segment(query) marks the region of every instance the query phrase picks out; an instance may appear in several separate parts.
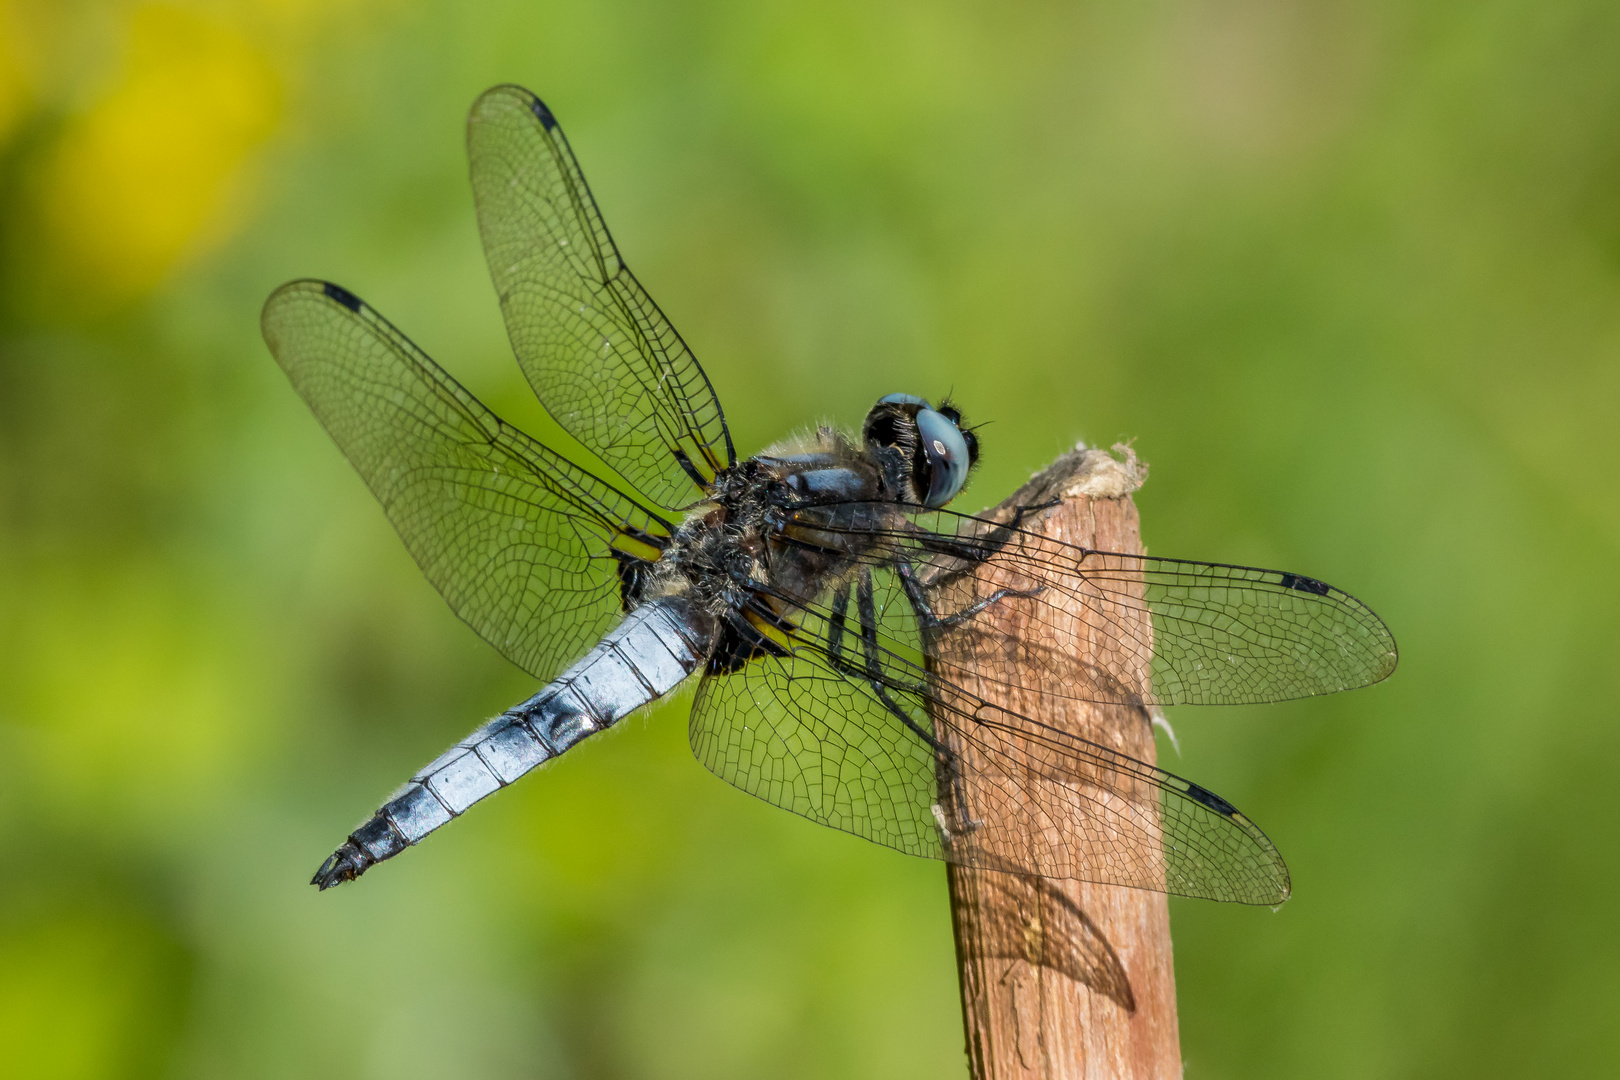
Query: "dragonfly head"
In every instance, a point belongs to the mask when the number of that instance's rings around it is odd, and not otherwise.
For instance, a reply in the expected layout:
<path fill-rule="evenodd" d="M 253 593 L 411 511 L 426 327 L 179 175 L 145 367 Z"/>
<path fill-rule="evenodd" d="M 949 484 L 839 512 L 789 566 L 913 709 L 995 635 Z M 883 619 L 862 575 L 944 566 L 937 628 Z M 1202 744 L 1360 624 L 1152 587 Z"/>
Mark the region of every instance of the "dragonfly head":
<path fill-rule="evenodd" d="M 880 399 L 867 416 L 862 432 L 868 449 L 883 463 L 885 478 L 905 502 L 936 509 L 944 506 L 964 488 L 970 471 L 977 463 L 979 448 L 974 432 L 961 428 L 961 412 L 947 401 L 936 410 L 923 398 L 905 394 L 890 394 Z"/>

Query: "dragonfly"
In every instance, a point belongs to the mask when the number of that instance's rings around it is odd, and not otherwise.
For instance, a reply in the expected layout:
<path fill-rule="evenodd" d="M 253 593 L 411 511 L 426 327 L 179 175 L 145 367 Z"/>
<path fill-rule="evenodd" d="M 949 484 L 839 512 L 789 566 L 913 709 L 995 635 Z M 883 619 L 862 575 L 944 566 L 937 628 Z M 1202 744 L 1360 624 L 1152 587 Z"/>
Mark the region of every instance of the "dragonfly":
<path fill-rule="evenodd" d="M 1100 551 L 1054 540 L 1031 527 L 1042 505 L 982 516 L 948 510 L 979 461 L 980 440 L 955 404 L 898 392 L 879 399 L 856 432 L 821 427 L 739 461 L 716 391 L 692 351 L 625 264 L 554 113 L 530 91 L 506 84 L 483 93 L 469 113 L 467 140 L 478 227 L 516 360 L 541 403 L 567 437 L 546 445 L 499 418 L 372 307 L 330 281 L 293 280 L 269 296 L 260 323 L 271 354 L 379 501 L 422 573 L 474 632 L 542 684 L 538 693 L 482 725 L 414 775 L 324 861 L 311 882 L 323 890 L 359 877 L 592 735 L 695 679 L 688 734 L 696 758 L 724 780 L 781 808 L 901 851 L 971 866 L 1254 904 L 1278 904 L 1291 892 L 1287 866 L 1264 832 L 1229 802 L 1202 786 L 1064 728 L 1045 710 L 1064 699 L 1133 708 L 1284 700 L 1371 685 L 1394 671 L 1397 647 L 1385 623 L 1348 593 L 1304 574 Z"/>

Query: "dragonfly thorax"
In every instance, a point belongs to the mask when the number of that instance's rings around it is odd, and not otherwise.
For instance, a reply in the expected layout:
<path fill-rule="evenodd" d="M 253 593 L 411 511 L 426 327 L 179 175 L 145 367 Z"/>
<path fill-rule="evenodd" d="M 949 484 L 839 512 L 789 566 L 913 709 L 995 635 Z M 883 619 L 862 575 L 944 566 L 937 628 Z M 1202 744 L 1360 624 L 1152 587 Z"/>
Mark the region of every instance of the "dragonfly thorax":
<path fill-rule="evenodd" d="M 902 527 L 907 515 L 921 508 L 915 496 L 915 469 L 901 446 L 858 442 L 825 426 L 808 437 L 776 445 L 718 475 L 706 501 L 690 511 L 658 563 L 659 584 L 647 595 L 678 595 L 692 600 L 708 617 L 712 629 L 710 670 L 732 672 L 752 658 L 772 652 L 772 641 L 793 631 L 793 611 L 815 601 L 844 580 L 870 551 L 874 536 Z M 912 409 L 895 426 L 913 428 L 907 445 L 915 454 L 923 454 Z"/>

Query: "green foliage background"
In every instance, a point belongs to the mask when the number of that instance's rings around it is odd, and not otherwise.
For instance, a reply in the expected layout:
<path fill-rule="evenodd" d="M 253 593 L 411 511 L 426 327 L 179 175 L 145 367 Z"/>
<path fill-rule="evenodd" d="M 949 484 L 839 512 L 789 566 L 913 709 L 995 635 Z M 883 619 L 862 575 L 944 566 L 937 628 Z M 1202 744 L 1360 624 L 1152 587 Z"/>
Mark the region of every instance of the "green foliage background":
<path fill-rule="evenodd" d="M 498 409 L 525 423 L 538 412 L 510 358 L 474 230 L 460 125 L 475 94 L 500 80 L 530 85 L 559 113 L 629 260 L 707 365 L 745 452 L 823 416 L 853 425 L 880 393 L 952 391 L 982 431 L 987 458 L 966 501 L 989 504 L 1074 441 L 1130 440 L 1155 471 L 1138 499 L 1154 553 L 1293 568 L 1349 588 L 1388 619 L 1404 651 L 1395 679 L 1369 692 L 1262 709 L 1174 710 L 1185 772 L 1244 807 L 1289 857 L 1297 893 L 1280 912 L 1172 901 L 1183 1052 L 1193 1077 L 1604 1076 L 1620 1054 L 1616 700 L 1620 700 L 1620 7 L 1608 2 L 1176 0 L 1138 4 L 892 0 L 749 3 L 301 0 L 138 4 L 0 2 L 0 1072 L 21 1077 L 938 1077 L 964 1074 L 943 870 L 804 823 L 726 788 L 689 759 L 680 700 L 591 743 L 358 884 L 321 896 L 304 883 L 322 857 L 414 767 L 533 688 L 445 611 L 257 338 L 259 303 L 284 278 L 324 275 L 369 299 Z"/>

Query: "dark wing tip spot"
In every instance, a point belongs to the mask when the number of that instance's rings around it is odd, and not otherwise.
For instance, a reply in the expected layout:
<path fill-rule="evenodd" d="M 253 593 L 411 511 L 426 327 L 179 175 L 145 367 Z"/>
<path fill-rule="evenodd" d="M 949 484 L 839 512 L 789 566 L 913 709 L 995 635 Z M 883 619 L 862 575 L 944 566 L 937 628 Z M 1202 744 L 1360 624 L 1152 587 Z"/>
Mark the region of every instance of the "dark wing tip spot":
<path fill-rule="evenodd" d="M 1188 782 L 1188 796 L 1210 809 L 1224 816 L 1230 817 L 1237 813 L 1236 807 L 1214 793 L 1196 784 Z"/>
<path fill-rule="evenodd" d="M 531 99 L 530 109 L 548 132 L 557 126 L 556 118 L 545 104 L 537 96 Z"/>
<path fill-rule="evenodd" d="M 362 305 L 360 299 L 350 292 L 338 285 L 328 282 L 323 284 L 323 291 L 326 296 L 352 311 L 358 313 Z"/>
<path fill-rule="evenodd" d="M 1317 595 L 1327 595 L 1330 591 L 1330 587 L 1327 583 L 1308 577 L 1282 572 L 1280 584 L 1285 588 Z"/>

